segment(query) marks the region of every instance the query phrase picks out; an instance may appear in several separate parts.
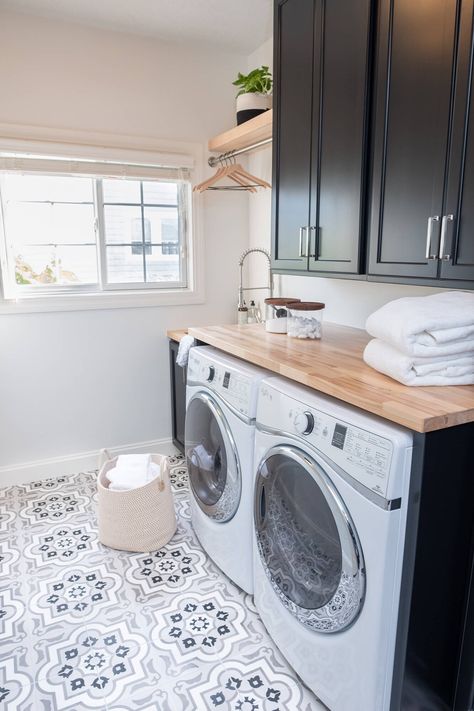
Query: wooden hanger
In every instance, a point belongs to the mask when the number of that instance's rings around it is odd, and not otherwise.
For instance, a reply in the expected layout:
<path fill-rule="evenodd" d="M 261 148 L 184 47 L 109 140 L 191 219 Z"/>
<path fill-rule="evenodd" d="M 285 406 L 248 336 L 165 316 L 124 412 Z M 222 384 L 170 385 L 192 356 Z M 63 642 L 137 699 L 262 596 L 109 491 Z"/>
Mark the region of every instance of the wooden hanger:
<path fill-rule="evenodd" d="M 197 191 L 202 192 L 209 189 L 220 190 L 240 190 L 244 189 L 253 193 L 257 192 L 256 187 L 260 186 L 266 188 L 272 185 L 254 176 L 244 169 L 241 165 L 236 163 L 234 158 L 234 162 L 229 165 L 227 162 L 231 158 L 225 155 L 221 160 L 221 162 L 225 161 L 227 163 L 221 165 L 214 175 L 194 187 L 192 191 Z M 236 183 L 236 187 L 228 186 L 215 187 L 215 184 L 225 177 L 228 177 Z"/>

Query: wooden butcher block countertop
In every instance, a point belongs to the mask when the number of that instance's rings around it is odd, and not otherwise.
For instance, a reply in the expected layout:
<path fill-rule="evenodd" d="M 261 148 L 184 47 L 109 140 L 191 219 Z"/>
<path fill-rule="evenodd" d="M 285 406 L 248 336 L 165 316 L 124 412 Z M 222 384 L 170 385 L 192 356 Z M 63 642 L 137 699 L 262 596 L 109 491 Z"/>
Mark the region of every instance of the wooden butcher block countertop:
<path fill-rule="evenodd" d="M 284 335 L 267 333 L 262 325 L 195 327 L 189 328 L 189 334 L 195 338 L 228 353 L 367 411 L 418 432 L 428 432 L 474 421 L 474 386 L 407 387 L 367 366 L 362 359 L 362 354 L 369 337 L 366 331 L 325 323 L 323 337 L 320 341 L 295 339 Z"/>

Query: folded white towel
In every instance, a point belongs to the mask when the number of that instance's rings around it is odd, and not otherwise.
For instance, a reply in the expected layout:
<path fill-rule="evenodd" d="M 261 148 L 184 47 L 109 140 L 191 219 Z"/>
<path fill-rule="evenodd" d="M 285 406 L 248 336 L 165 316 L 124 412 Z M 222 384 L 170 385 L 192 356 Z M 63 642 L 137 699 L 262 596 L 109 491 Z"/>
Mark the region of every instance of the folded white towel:
<path fill-rule="evenodd" d="M 456 356 L 433 357 L 427 358 L 408 356 L 395 349 L 390 345 L 378 339 L 374 339 L 369 342 L 364 351 L 363 358 L 368 365 L 379 371 L 406 385 L 415 386 L 468 385 L 474 384 L 474 353 L 463 354 Z"/>
<path fill-rule="evenodd" d="M 105 475 L 109 481 L 109 489 L 117 491 L 126 491 L 143 486 L 153 480 L 161 474 L 161 467 L 152 461 L 148 468 L 142 471 L 137 471 L 122 469 L 115 467 L 109 470 Z"/>
<path fill-rule="evenodd" d="M 147 471 L 152 462 L 151 458 L 151 454 L 131 454 L 129 455 L 119 455 L 117 459 L 116 466 L 117 469 Z"/>
<path fill-rule="evenodd" d="M 369 334 L 390 344 L 405 354 L 424 357 L 459 354 L 474 350 L 474 293 L 451 291 L 424 297 L 406 297 L 388 303 L 369 316 L 366 323 L 366 328 Z"/>
<path fill-rule="evenodd" d="M 195 341 L 193 337 L 189 335 L 184 335 L 180 342 L 176 359 L 177 364 L 182 367 L 186 367 L 188 362 L 189 354 L 190 349 L 195 345 Z"/>

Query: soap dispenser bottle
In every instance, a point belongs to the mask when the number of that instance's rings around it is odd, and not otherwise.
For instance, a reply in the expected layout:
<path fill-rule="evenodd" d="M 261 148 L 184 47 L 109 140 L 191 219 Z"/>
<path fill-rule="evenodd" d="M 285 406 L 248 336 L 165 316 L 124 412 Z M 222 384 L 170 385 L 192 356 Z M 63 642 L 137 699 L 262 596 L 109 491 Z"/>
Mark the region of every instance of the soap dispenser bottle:
<path fill-rule="evenodd" d="M 254 300 L 251 300 L 248 310 L 247 324 L 252 324 L 257 322 L 257 309 Z"/>

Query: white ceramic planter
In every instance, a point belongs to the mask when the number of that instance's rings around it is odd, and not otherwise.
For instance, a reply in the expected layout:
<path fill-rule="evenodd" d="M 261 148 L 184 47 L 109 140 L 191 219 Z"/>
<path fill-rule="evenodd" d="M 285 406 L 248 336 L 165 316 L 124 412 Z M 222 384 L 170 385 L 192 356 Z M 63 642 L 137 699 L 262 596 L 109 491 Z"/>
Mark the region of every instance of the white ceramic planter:
<path fill-rule="evenodd" d="M 238 96 L 236 100 L 237 126 L 272 108 L 272 94 L 249 93 L 245 93 Z"/>

